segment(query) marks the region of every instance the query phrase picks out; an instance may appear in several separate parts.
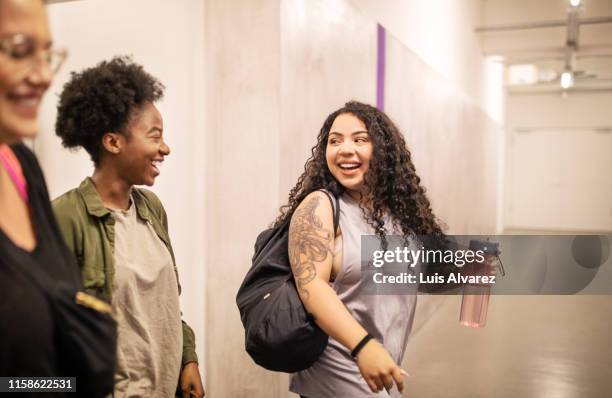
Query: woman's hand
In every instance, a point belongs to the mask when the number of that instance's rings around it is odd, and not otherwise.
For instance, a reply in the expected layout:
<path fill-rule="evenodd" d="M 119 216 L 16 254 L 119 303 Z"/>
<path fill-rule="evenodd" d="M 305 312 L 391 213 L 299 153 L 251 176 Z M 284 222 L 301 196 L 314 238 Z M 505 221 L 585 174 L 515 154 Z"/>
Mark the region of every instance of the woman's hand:
<path fill-rule="evenodd" d="M 385 348 L 381 344 L 374 340 L 370 340 L 361 350 L 357 355 L 357 364 L 361 373 L 371 390 L 375 393 L 380 391 L 384 388 L 388 391 L 393 387 L 394 381 L 399 391 L 402 392 L 404 387 L 403 378 L 403 374 L 406 374 L 395 362 Z"/>
<path fill-rule="evenodd" d="M 189 398 L 194 397 L 201 398 L 205 396 L 205 392 L 202 383 L 199 371 L 197 362 L 190 362 L 185 365 L 182 370 L 180 376 L 180 386 L 182 393 L 182 398 Z"/>

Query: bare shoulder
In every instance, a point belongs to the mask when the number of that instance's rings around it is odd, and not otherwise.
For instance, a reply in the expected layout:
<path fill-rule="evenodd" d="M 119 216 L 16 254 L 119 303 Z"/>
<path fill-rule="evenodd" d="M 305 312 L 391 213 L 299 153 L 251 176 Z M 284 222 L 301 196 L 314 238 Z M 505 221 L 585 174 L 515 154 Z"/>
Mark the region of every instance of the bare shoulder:
<path fill-rule="evenodd" d="M 333 233 L 332 206 L 326 194 L 322 192 L 311 192 L 302 202 L 295 211 L 292 217 L 289 232 L 289 242 L 288 246 L 289 258 L 298 290 L 304 300 L 310 296 L 306 285 L 318 277 L 325 281 L 329 281 L 332 265 L 334 237 Z"/>
<path fill-rule="evenodd" d="M 307 195 L 297 208 L 292 218 L 292 224 L 294 224 L 294 220 L 307 223 L 320 228 L 331 230 L 333 229 L 333 210 L 332 205 L 327 194 L 321 191 L 314 191 Z"/>

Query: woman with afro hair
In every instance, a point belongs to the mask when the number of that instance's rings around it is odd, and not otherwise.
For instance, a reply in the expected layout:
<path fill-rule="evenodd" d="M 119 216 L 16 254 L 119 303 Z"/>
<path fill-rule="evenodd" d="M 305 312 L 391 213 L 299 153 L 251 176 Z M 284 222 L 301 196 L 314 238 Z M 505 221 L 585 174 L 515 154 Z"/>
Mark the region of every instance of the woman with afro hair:
<path fill-rule="evenodd" d="M 304 397 L 332 397 L 401 396 L 405 372 L 399 367 L 411 328 L 416 302 L 416 294 L 386 295 L 367 293 L 365 278 L 361 278 L 361 236 L 377 234 L 383 246 L 387 245 L 385 235 L 402 235 L 405 242 L 414 241 L 415 235 L 445 236 L 435 218 L 401 133 L 388 116 L 376 108 L 359 102 L 350 102 L 328 116 L 321 129 L 311 157 L 305 164 L 305 170 L 290 193 L 288 205 L 282 207 L 276 226 L 290 220 L 289 239 L 289 257 L 300 298 L 321 329 L 330 336 L 328 346 L 318 360 L 309 369 L 291 375 L 290 390 Z M 333 232 L 333 208 L 327 192 L 339 198 L 339 229 Z"/>
<path fill-rule="evenodd" d="M 141 185 L 152 186 L 160 173 L 159 166 L 171 152 L 164 139 L 162 118 L 154 103 L 163 97 L 164 86 L 129 58 L 116 57 L 71 76 L 60 97 L 56 127 L 56 133 L 66 148 L 84 148 L 94 163 L 94 174 L 84 179 L 80 186 L 62 195 L 52 203 L 65 241 L 78 259 L 85 288 L 97 296 L 111 303 L 118 323 L 118 364 L 115 376 L 115 397 L 140 396 L 171 397 L 178 392 L 185 396 L 203 397 L 204 393 L 198 368 L 193 331 L 181 318 L 179 303 L 180 290 L 173 251 L 170 243 L 166 213 L 158 197 L 150 191 L 136 186 Z"/>

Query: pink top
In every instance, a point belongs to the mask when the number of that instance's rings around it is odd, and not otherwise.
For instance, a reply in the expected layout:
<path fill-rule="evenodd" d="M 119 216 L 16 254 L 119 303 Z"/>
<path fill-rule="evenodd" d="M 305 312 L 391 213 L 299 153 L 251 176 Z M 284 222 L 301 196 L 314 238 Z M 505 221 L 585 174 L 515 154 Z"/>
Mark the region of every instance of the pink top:
<path fill-rule="evenodd" d="M 27 183 L 22 171 L 20 163 L 8 145 L 4 144 L 0 144 L 0 164 L 2 164 L 16 187 L 21 198 L 27 203 L 29 202 L 27 187 Z"/>

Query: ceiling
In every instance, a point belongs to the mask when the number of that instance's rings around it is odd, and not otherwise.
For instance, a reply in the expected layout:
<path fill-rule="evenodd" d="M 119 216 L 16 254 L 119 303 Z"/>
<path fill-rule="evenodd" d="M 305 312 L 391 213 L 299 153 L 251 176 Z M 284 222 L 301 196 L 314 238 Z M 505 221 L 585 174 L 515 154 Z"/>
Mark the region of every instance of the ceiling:
<path fill-rule="evenodd" d="M 571 70 L 575 82 L 569 91 L 612 91 L 612 0 L 582 0 L 582 4 L 577 8 L 570 7 L 569 0 L 482 0 L 484 7 L 483 25 L 477 28 L 476 32 L 480 35 L 483 49 L 486 55 L 499 57 L 507 67 L 507 85 L 510 93 L 519 93 L 561 91 L 560 76 L 566 69 Z M 528 73 L 523 79 L 517 79 L 521 72 Z"/>

